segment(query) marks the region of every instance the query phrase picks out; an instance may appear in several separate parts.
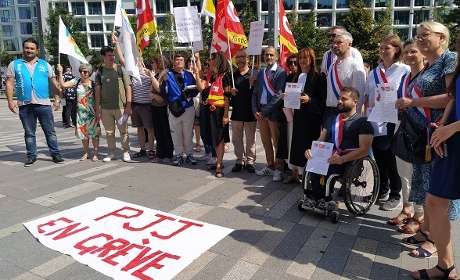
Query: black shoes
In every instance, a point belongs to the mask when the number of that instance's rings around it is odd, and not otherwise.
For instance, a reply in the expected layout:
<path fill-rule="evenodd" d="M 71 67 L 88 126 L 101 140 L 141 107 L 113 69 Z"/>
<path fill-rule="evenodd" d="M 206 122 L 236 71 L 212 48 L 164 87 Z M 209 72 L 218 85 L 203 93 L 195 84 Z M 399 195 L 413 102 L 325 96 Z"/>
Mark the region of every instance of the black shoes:
<path fill-rule="evenodd" d="M 256 170 L 252 164 L 248 164 L 244 165 L 242 164 L 236 163 L 233 167 L 231 171 L 232 172 L 239 172 L 245 169 L 250 173 L 255 173 Z"/>
<path fill-rule="evenodd" d="M 255 169 L 253 165 L 252 164 L 248 164 L 247 163 L 246 168 L 249 173 L 255 173 L 256 170 Z"/>
<path fill-rule="evenodd" d="M 35 163 L 36 162 L 36 158 L 34 157 L 32 157 L 28 156 L 25 162 L 24 167 L 29 167 Z"/>
<path fill-rule="evenodd" d="M 55 163 L 63 163 L 64 161 L 64 159 L 60 156 L 62 155 L 58 154 L 56 155 L 52 155 L 52 161 Z"/>
<path fill-rule="evenodd" d="M 243 170 L 243 165 L 238 163 L 237 162 L 231 170 L 231 172 L 241 172 L 239 171 Z"/>

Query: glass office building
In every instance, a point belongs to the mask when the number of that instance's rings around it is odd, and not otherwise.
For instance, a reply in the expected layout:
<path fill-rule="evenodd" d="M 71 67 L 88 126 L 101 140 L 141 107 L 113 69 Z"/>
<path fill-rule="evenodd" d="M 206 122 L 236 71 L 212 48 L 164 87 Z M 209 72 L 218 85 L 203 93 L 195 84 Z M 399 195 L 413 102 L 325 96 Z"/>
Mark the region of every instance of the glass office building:
<path fill-rule="evenodd" d="M 92 48 L 98 49 L 109 42 L 113 26 L 116 4 L 116 0 L 30 0 L 0 0 L 0 12 L 2 36 L 4 40 L 2 48 L 7 48 L 18 54 L 22 52 L 22 41 L 35 33 L 35 27 L 37 23 L 36 1 L 40 1 L 43 30 L 47 29 L 46 23 L 47 11 L 53 7 L 57 2 L 62 2 L 75 17 L 82 19 L 82 31 L 86 33 L 88 45 Z M 389 0 L 392 7 L 392 17 L 394 21 L 394 26 L 403 38 L 412 37 L 418 23 L 431 18 L 436 8 L 442 6 L 449 9 L 453 8 L 452 0 Z M 299 17 L 311 13 L 312 8 L 317 16 L 316 26 L 323 28 L 341 24 L 340 18 L 349 12 L 349 0 L 283 0 L 287 14 L 292 10 L 296 10 Z M 160 25 L 165 22 L 165 17 L 168 13 L 172 13 L 174 7 L 191 6 L 197 6 L 200 12 L 203 0 L 156 0 L 150 2 L 157 24 Z M 264 36 L 268 37 L 268 20 L 269 0 L 261 0 L 254 3 L 254 8 L 257 12 L 260 20 L 264 20 L 267 31 Z M 363 0 L 370 4 L 370 9 L 374 18 L 378 18 L 380 13 L 385 7 L 387 0 Z M 135 0 L 123 1 L 128 14 L 135 14 Z M 238 11 L 246 4 L 247 0 L 233 0 L 234 5 Z"/>

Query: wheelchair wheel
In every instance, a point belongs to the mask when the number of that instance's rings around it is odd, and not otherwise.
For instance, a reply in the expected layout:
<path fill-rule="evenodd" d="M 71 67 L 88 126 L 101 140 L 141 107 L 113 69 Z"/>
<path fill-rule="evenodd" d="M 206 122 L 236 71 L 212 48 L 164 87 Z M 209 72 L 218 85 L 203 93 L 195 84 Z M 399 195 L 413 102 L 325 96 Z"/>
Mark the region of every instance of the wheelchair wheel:
<path fill-rule="evenodd" d="M 351 163 L 345 172 L 344 181 L 345 192 L 344 197 L 344 201 L 347 208 L 351 213 L 357 216 L 361 216 L 368 212 L 374 203 L 376 202 L 379 190 L 380 181 L 378 168 L 374 160 L 370 157 L 366 156 Z"/>

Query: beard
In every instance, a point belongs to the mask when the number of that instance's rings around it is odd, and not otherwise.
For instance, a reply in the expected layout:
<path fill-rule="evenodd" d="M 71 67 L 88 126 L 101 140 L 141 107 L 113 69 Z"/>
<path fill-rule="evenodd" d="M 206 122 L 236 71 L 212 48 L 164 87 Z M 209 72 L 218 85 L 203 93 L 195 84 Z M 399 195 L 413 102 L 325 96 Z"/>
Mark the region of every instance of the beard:
<path fill-rule="evenodd" d="M 339 113 L 346 113 L 351 111 L 352 109 L 351 105 L 350 107 L 345 105 L 339 105 L 337 108 Z"/>

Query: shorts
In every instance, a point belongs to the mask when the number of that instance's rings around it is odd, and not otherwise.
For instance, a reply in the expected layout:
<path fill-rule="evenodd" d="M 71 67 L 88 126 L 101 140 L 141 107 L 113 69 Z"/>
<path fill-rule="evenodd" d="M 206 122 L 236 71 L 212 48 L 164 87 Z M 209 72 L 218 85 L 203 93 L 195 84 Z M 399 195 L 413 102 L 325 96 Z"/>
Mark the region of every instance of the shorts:
<path fill-rule="evenodd" d="M 132 127 L 144 127 L 148 128 L 153 127 L 151 104 L 146 104 L 134 103 L 133 101 L 132 106 L 132 112 L 131 119 Z"/>

